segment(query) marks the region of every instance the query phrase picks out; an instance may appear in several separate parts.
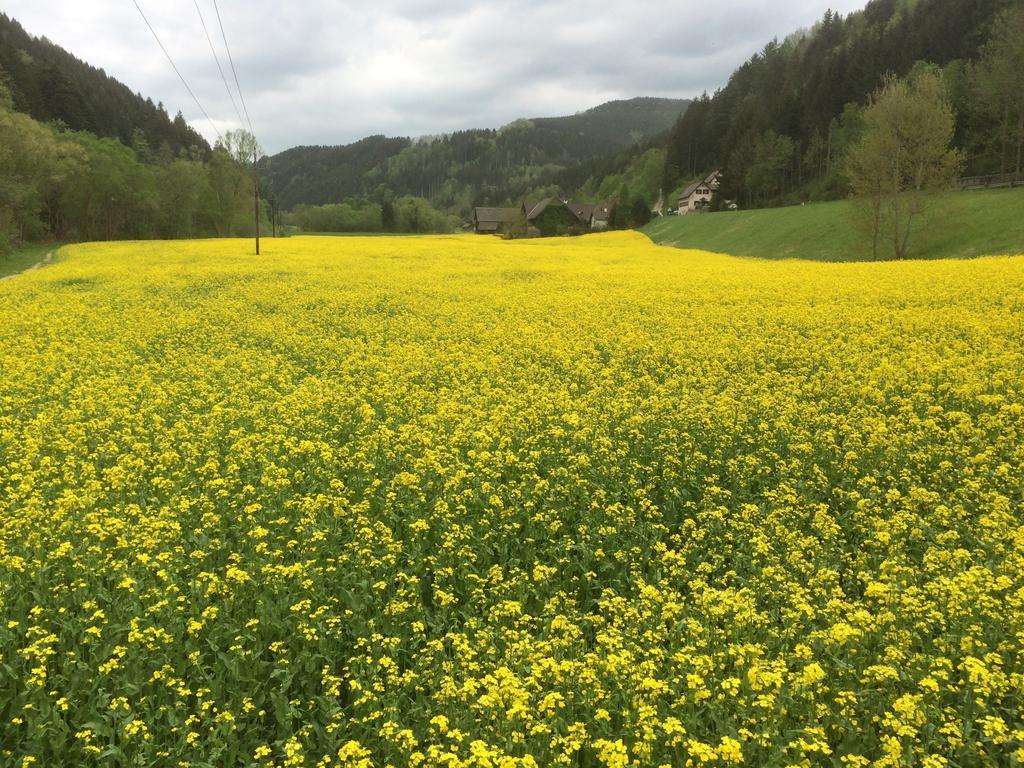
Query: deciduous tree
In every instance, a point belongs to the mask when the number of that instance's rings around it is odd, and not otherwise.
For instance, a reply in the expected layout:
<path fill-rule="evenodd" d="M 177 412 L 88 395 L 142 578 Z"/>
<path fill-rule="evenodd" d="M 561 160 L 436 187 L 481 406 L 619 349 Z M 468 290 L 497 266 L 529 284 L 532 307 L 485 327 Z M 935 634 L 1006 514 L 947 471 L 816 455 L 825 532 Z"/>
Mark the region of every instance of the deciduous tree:
<path fill-rule="evenodd" d="M 52 131 L 29 117 L 13 111 L 11 98 L 4 84 L 0 80 L 0 253 L 8 249 L 13 242 L 43 234 L 45 228 L 42 219 L 47 197 L 53 186 L 64 177 L 66 170 L 64 155 Z"/>
<path fill-rule="evenodd" d="M 877 255 L 882 237 L 890 238 L 893 256 L 898 259 L 907 258 L 913 227 L 926 212 L 935 193 L 950 188 L 962 164 L 960 153 L 951 146 L 956 121 L 940 73 L 934 68 L 923 66 L 915 69 L 908 79 L 888 77 L 864 112 L 864 129 L 861 139 L 850 151 L 847 167 L 855 204 L 866 209 L 865 221 Z"/>

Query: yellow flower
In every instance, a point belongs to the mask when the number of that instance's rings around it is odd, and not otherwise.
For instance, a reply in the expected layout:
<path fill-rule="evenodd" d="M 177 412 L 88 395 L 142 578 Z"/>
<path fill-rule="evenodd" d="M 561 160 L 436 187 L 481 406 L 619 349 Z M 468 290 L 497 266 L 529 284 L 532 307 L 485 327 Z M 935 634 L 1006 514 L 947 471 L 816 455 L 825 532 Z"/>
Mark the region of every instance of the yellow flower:
<path fill-rule="evenodd" d="M 640 232 L 618 232 L 585 238 L 510 242 L 480 237 L 271 239 L 257 260 L 243 241 L 96 243 L 67 246 L 53 265 L 0 285 L 0 651 L 11 701 L 0 764 L 46 754 L 56 764 L 87 763 L 119 739 L 148 762 L 185 765 L 181 752 L 250 756 L 259 765 L 367 768 L 570 768 L 581 760 L 604 766 L 718 768 L 759 759 L 802 768 L 831 761 L 846 768 L 943 767 L 942 757 L 977 766 L 1018 753 L 1022 735 L 1005 704 L 1019 694 L 1024 535 L 1017 478 L 1024 411 L 1020 332 L 1024 256 L 923 263 L 833 264 L 749 259 L 656 247 Z M 59 715 L 79 724 L 75 739 L 57 748 L 38 725 Z M 188 174 L 188 160 L 177 160 L 153 172 Z M 415 146 L 393 159 L 415 167 Z"/>
<path fill-rule="evenodd" d="M 149 733 L 146 725 L 142 720 L 134 719 L 125 724 L 124 729 L 125 737 L 129 739 L 136 736 L 140 736 L 145 739 L 149 739 Z"/>
<path fill-rule="evenodd" d="M 739 764 L 743 762 L 742 746 L 739 741 L 727 736 L 721 738 L 721 742 L 717 748 L 718 757 L 723 763 L 730 764 Z"/>
<path fill-rule="evenodd" d="M 603 739 L 599 739 L 594 742 L 593 746 L 597 753 L 597 757 L 606 768 L 625 768 L 630 765 L 627 748 L 620 738 L 614 741 Z"/>
<path fill-rule="evenodd" d="M 800 683 L 806 686 L 813 685 L 825 679 L 826 675 L 824 669 L 816 662 L 812 662 L 805 666 L 800 676 Z"/>
<path fill-rule="evenodd" d="M 337 754 L 338 759 L 342 768 L 373 768 L 373 763 L 370 751 L 366 749 L 357 741 L 349 740 L 339 750 Z"/>

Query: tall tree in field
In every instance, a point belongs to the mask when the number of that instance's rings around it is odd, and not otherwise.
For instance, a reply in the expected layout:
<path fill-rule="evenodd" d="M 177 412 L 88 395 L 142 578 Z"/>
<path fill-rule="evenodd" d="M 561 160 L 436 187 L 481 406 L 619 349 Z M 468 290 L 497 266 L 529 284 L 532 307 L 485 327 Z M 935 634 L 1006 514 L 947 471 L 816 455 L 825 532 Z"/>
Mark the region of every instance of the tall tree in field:
<path fill-rule="evenodd" d="M 205 186 L 208 196 L 203 200 L 202 207 L 209 217 L 210 223 L 219 237 L 228 237 L 248 234 L 249 213 L 253 200 L 252 176 L 249 167 L 238 162 L 227 149 L 218 146 L 214 151 L 206 168 L 208 180 Z"/>
<path fill-rule="evenodd" d="M 987 146 L 989 155 L 998 157 L 1001 173 L 1024 174 L 1024 6 L 1005 12 L 995 26 L 992 38 L 985 48 L 982 59 L 974 68 L 973 86 L 979 122 L 992 128 L 982 139 Z"/>
<path fill-rule="evenodd" d="M 875 93 L 864 113 L 864 128 L 860 141 L 849 150 L 847 168 L 855 205 L 870 212 L 865 217 L 876 257 L 883 238 L 889 238 L 895 259 L 905 259 L 909 253 L 910 241 L 914 226 L 925 213 L 936 194 L 951 187 L 962 164 L 960 153 L 951 147 L 955 126 L 955 117 L 947 96 L 941 73 L 931 67 L 918 66 L 907 79 L 887 78 L 882 88 Z"/>
<path fill-rule="evenodd" d="M 222 149 L 237 162 L 242 165 L 253 165 L 256 155 L 262 155 L 262 150 L 253 134 L 243 129 L 227 131 L 214 147 L 218 149 Z"/>
<path fill-rule="evenodd" d="M 260 148 L 252 134 L 244 130 L 227 131 L 216 145 L 208 167 L 209 182 L 208 186 L 209 200 L 204 207 L 210 212 L 213 224 L 219 236 L 228 237 L 238 235 L 248 235 L 253 229 L 254 160 L 260 153 Z"/>

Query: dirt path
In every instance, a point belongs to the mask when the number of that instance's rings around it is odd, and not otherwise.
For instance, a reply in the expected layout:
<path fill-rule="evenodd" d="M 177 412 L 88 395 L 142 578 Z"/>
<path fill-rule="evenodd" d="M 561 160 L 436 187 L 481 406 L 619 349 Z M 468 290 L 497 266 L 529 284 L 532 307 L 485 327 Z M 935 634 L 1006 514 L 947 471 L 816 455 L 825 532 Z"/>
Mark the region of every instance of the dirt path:
<path fill-rule="evenodd" d="M 0 277 L 0 283 L 12 279 L 21 275 L 38 269 L 50 263 L 54 255 L 54 251 L 49 251 L 42 260 L 31 266 L 21 271 L 4 277 Z"/>

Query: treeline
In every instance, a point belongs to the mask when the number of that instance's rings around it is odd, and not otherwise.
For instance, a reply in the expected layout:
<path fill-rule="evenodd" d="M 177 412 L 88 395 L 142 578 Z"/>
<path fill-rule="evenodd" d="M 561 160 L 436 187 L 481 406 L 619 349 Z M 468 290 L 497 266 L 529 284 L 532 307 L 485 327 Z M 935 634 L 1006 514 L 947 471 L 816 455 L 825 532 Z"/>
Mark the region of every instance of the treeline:
<path fill-rule="evenodd" d="M 151 147 L 159 148 L 165 145 L 175 154 L 197 146 L 206 155 L 211 150 L 203 137 L 188 125 L 180 113 L 171 119 L 163 106 L 139 95 L 101 70 L 87 64 L 45 38 L 33 37 L 15 20 L 0 11 L 0 81 L 5 82 L 16 110 L 24 113 L 43 123 L 59 123 L 74 131 L 87 131 L 98 136 L 118 139 L 128 145 L 139 130 Z"/>
<path fill-rule="evenodd" d="M 243 161 L 252 154 L 252 137 L 242 132 L 229 133 L 210 154 L 197 146 L 174 155 L 166 144 L 153 151 L 141 130 L 136 132 L 131 147 L 119 141 L 40 122 L 15 110 L 11 94 L 0 84 L 0 254 L 20 242 L 52 238 L 60 240 L 106 240 L 250 235 L 255 229 L 251 168 Z"/>
<path fill-rule="evenodd" d="M 461 225 L 458 217 L 436 209 L 426 199 L 409 196 L 377 203 L 363 198 L 347 200 L 341 203 L 316 206 L 300 205 L 284 216 L 284 223 L 297 227 L 306 232 L 356 233 L 445 233 L 455 231 Z"/>
<path fill-rule="evenodd" d="M 871 0 L 863 11 L 844 17 L 829 11 L 813 31 L 796 33 L 782 42 L 772 42 L 737 70 L 723 89 L 695 101 L 676 125 L 668 142 L 662 186 L 669 191 L 716 168 L 725 171 L 721 199 L 734 199 L 750 206 L 842 197 L 849 191 L 842 161 L 859 136 L 868 99 L 888 75 L 906 76 L 919 60 L 942 67 L 957 118 L 956 146 L 964 152 L 967 173 L 983 174 L 1020 171 L 1019 150 L 1024 132 L 1024 98 L 1020 86 L 1022 68 L 1007 65 L 1006 50 L 1024 39 L 1020 29 L 1020 0 Z"/>

